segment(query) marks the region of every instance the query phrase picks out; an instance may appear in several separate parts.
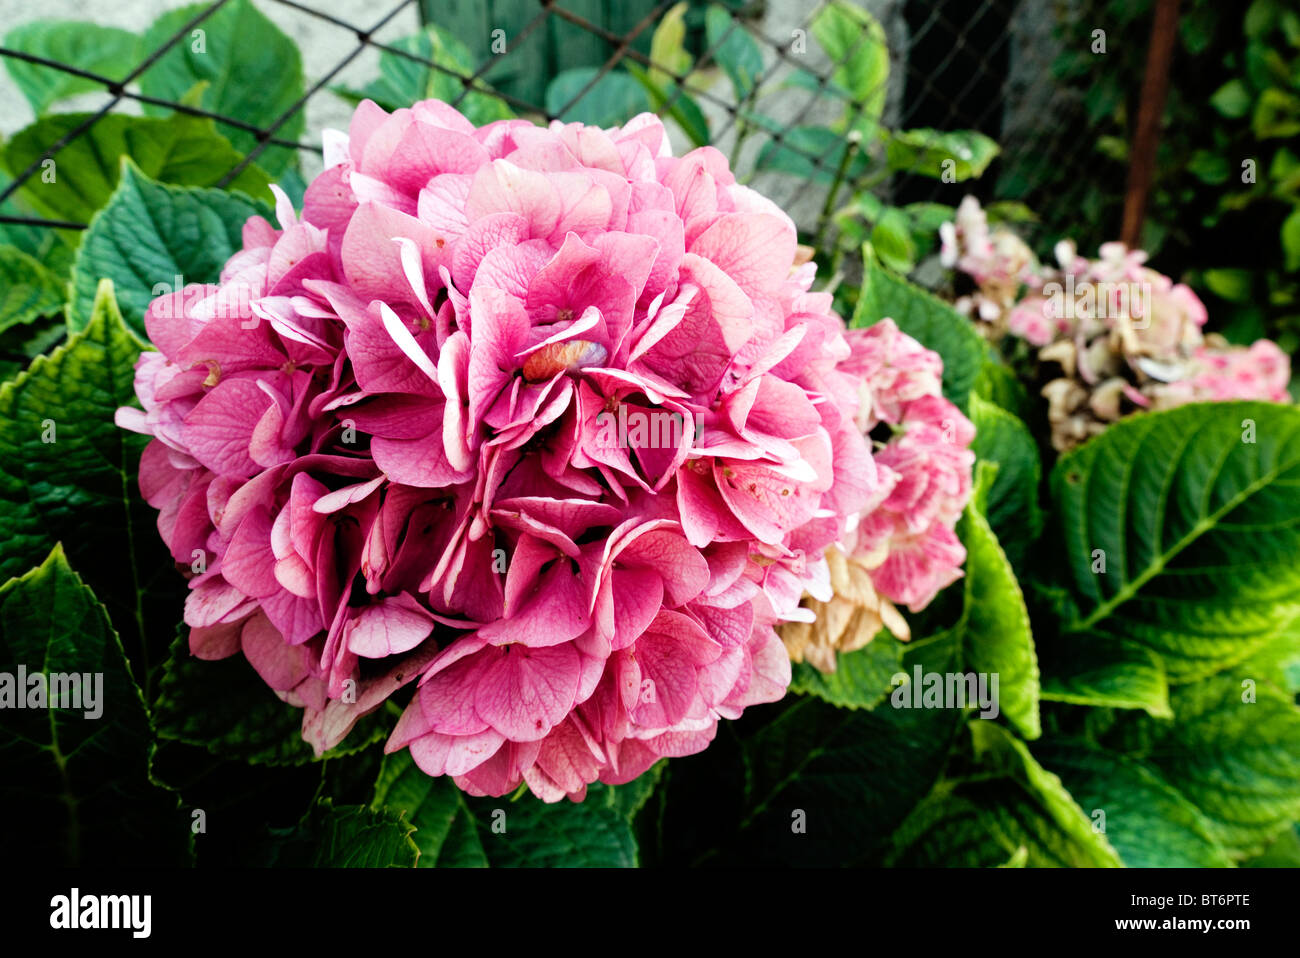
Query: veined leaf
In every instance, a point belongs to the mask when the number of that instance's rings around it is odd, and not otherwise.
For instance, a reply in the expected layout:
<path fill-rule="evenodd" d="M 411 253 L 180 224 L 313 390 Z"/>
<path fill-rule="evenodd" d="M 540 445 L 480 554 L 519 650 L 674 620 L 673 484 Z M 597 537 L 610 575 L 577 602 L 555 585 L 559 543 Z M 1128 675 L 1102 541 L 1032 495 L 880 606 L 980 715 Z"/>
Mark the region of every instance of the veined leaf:
<path fill-rule="evenodd" d="M 135 66 L 138 58 L 139 37 L 129 31 L 88 22 L 72 21 L 34 20 L 9 30 L 4 37 L 4 47 L 101 75 L 114 82 L 124 79 Z M 4 60 L 5 68 L 37 116 L 46 113 L 50 105 L 69 96 L 92 91 L 107 91 L 104 85 L 64 71 L 7 56 Z"/>
<path fill-rule="evenodd" d="M 107 205 L 92 220 L 77 254 L 71 283 L 68 324 L 75 331 L 88 321 L 97 286 L 102 278 L 112 279 L 123 316 L 136 333 L 145 338 L 144 315 L 148 305 L 159 293 L 175 291 L 190 283 L 216 283 L 226 261 L 242 247 L 242 226 L 251 216 L 273 217 L 269 207 L 239 195 L 219 190 L 168 186 L 148 178 L 127 158 L 117 187 Z"/>

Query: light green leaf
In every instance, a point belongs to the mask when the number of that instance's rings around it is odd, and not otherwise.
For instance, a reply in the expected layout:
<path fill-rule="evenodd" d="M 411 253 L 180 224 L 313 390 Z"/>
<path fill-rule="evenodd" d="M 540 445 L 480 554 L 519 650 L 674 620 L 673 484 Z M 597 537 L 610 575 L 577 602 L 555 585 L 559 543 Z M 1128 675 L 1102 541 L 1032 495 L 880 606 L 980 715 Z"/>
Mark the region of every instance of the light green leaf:
<path fill-rule="evenodd" d="M 610 795 L 594 794 L 579 804 L 567 800 L 547 805 L 526 793 L 514 801 L 506 797 L 475 799 L 467 797 L 446 777 L 430 778 L 415 765 L 407 750 L 386 757 L 376 787 L 373 806 L 400 809 L 417 828 L 414 838 L 421 851 L 420 867 L 635 867 L 636 848 L 626 814 L 616 806 Z"/>
<path fill-rule="evenodd" d="M 935 296 L 880 266 L 873 257 L 867 256 L 866 279 L 851 324 L 853 328 L 869 326 L 885 318 L 892 318 L 900 329 L 940 355 L 943 360 L 943 392 L 946 397 L 964 411 L 968 408 L 968 398 L 988 352 L 986 344 L 968 320 Z"/>
<path fill-rule="evenodd" d="M 1223 116 L 1235 119 L 1245 116 L 1250 109 L 1252 98 L 1250 91 L 1242 79 L 1235 78 L 1222 85 L 1210 98 L 1210 105 Z"/>
<path fill-rule="evenodd" d="M 998 676 L 998 700 L 1001 713 L 1028 738 L 1036 738 L 1041 732 L 1039 713 L 1039 671 L 1028 614 L 1022 592 L 1011 567 L 984 515 L 972 501 L 959 522 L 958 531 L 967 550 L 965 569 L 965 606 L 960 630 L 964 667 L 977 673 Z"/>
<path fill-rule="evenodd" d="M 1062 641 L 1090 645 L 1096 633 L 1139 644 L 1159 654 L 1172 681 L 1183 682 L 1210 674 L 1249 657 L 1300 614 L 1300 569 L 1294 560 L 1300 546 L 1300 409 L 1265 403 L 1229 402 L 1198 404 L 1127 418 L 1057 462 L 1050 484 L 1065 545 L 1078 615 L 1064 623 Z"/>
<path fill-rule="evenodd" d="M 885 266 L 903 275 L 915 268 L 918 251 L 911 234 L 910 224 L 906 214 L 896 208 L 891 207 L 884 210 L 872 229 L 870 236 L 871 244 Z"/>
<path fill-rule="evenodd" d="M 189 816 L 180 809 L 177 797 L 150 782 L 149 766 L 152 737 L 148 714 L 105 609 L 67 563 L 63 549 L 57 545 L 40 566 L 0 586 L 0 718 L 0 751 L 5 755 L 5 774 L 0 784 L 0 799 L 11 821 L 0 841 L 6 861 L 33 861 L 50 865 L 161 866 L 178 864 L 190 858 Z M 66 689 L 64 678 L 80 676 L 76 696 L 55 702 L 52 691 Z M 32 675 L 45 673 L 43 702 L 33 698 Z M 21 688 L 16 688 L 20 667 L 28 677 Z"/>
<path fill-rule="evenodd" d="M 794 665 L 790 692 L 813 695 L 841 708 L 874 708 L 886 699 L 892 690 L 891 679 L 902 670 L 903 644 L 883 629 L 865 647 L 851 652 L 838 654 L 836 672 L 825 674 L 805 662 Z"/>
<path fill-rule="evenodd" d="M 88 223 L 93 214 L 107 203 L 119 180 L 122 156 L 130 157 L 143 173 L 153 179 L 181 185 L 214 186 L 244 159 L 215 129 L 211 121 L 179 114 L 167 119 L 110 114 L 96 120 L 91 128 L 55 154 L 51 181 L 40 171 L 20 188 L 20 195 L 42 214 L 60 220 Z M 88 114 L 53 114 L 16 133 L 4 147 L 3 160 L 10 173 L 17 175 L 42 156 L 49 147 L 90 118 Z M 267 175 L 255 165 L 245 168 L 229 186 L 256 198 L 270 199 Z"/>
<path fill-rule="evenodd" d="M 0 247 L 0 333 L 20 324 L 28 324 L 41 317 L 57 314 L 62 307 L 63 293 L 61 280 L 33 257 L 14 247 Z"/>
<path fill-rule="evenodd" d="M 67 324 L 72 331 L 83 327 L 88 318 L 100 279 L 112 279 L 124 318 L 136 333 L 145 337 L 144 315 L 149 303 L 161 292 L 173 292 L 190 283 L 216 283 L 227 259 L 242 248 L 242 226 L 251 216 L 273 217 L 270 208 L 240 195 L 212 189 L 168 186 L 148 178 L 130 160 L 123 160 L 124 170 L 109 204 L 94 216 L 78 251 L 72 276 Z"/>
<path fill-rule="evenodd" d="M 72 21 L 34 20 L 11 29 L 3 38 L 5 47 L 119 81 L 125 78 L 137 64 L 139 38 L 129 31 L 88 22 Z M 106 90 L 104 85 L 60 70 L 6 56 L 3 65 L 37 116 L 46 112 L 51 104 L 70 96 L 86 92 Z"/>
<path fill-rule="evenodd" d="M 886 161 L 889 169 L 938 179 L 946 177 L 945 182 L 958 182 L 980 177 L 1000 151 L 996 141 L 976 131 L 959 131 L 945 132 L 927 128 L 919 128 L 905 131 L 892 131 L 886 134 Z"/>
<path fill-rule="evenodd" d="M 1212 832 L 1211 825 L 1194 805 L 1147 766 L 1115 752 L 1098 749 L 1081 740 L 1057 740 L 1036 749 L 1042 763 L 1056 773 L 1093 824 L 1100 829 L 1128 867 L 1228 867 L 1233 863 Z"/>
<path fill-rule="evenodd" d="M 835 85 L 847 91 L 853 103 L 847 104 L 839 133 L 855 129 L 868 141 L 874 139 L 887 94 L 889 73 L 889 47 L 883 26 L 863 8 L 841 0 L 833 0 L 819 9 L 811 24 L 812 33 L 834 64 L 832 79 Z"/>
<path fill-rule="evenodd" d="M 684 45 L 686 33 L 685 14 L 688 6 L 687 2 L 679 2 L 667 10 L 662 16 L 652 35 L 651 41 L 649 75 L 655 85 L 662 87 L 674 81 L 674 76 L 683 77 L 691 70 L 692 58 Z"/>
<path fill-rule="evenodd" d="M 305 90 L 301 56 L 295 43 L 248 0 L 232 0 L 199 24 L 200 37 L 189 36 L 173 46 L 139 78 L 145 95 L 173 101 L 180 100 L 199 83 L 205 83 L 199 106 L 210 112 L 251 123 L 267 131 L 301 100 Z M 172 10 L 159 17 L 143 36 L 142 47 L 148 51 L 161 48 L 208 6 L 200 2 Z M 271 147 L 258 154 L 257 164 L 276 175 L 298 161 L 294 149 Z M 242 155 L 259 145 L 255 133 L 224 123 L 219 129 Z M 305 130 L 305 115 L 301 106 L 273 133 L 277 139 L 296 141 Z M 160 115 L 169 112 L 164 108 L 146 104 L 145 113 Z"/>
<path fill-rule="evenodd" d="M 387 50 L 381 51 L 379 61 L 379 78 L 358 91 L 336 90 L 352 101 L 369 98 L 390 112 L 425 99 L 437 99 L 454 104 L 465 90 L 461 77 L 471 76 L 475 71 L 474 59 L 469 47 L 449 32 L 430 23 L 420 32 L 385 44 L 427 62 L 423 63 Z M 474 89 L 460 100 L 457 109 L 477 126 L 513 116 L 510 110 L 485 82 L 475 81 Z"/>
<path fill-rule="evenodd" d="M 1252 119 L 1252 129 L 1257 139 L 1276 138 L 1289 138 L 1300 135 L 1300 96 L 1271 86 L 1261 93 L 1256 103 Z"/>

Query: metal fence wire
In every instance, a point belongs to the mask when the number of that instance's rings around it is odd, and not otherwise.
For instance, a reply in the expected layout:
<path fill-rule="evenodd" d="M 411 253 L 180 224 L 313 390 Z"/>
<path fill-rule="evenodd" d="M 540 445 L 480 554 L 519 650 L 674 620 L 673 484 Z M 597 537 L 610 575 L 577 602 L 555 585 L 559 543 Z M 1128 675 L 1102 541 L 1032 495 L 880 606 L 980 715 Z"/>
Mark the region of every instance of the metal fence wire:
<path fill-rule="evenodd" d="M 570 118 L 613 72 L 652 75 L 660 85 L 650 107 L 673 126 L 687 105 L 707 123 L 707 140 L 729 156 L 738 175 L 790 211 L 808 242 L 824 247 L 838 232 L 834 213 L 858 195 L 871 194 L 893 205 L 956 204 L 967 191 L 987 199 L 1023 200 L 1053 237 L 1082 218 L 1114 235 L 1119 225 L 1085 219 L 1096 196 L 1123 194 L 1125 166 L 1098 164 L 1095 153 L 1079 146 L 1092 135 L 1076 94 L 1053 79 L 1070 50 L 1087 49 L 1089 20 L 1078 2 L 1065 17 L 1050 0 L 884 0 L 862 3 L 884 30 L 862 30 L 832 56 L 814 37 L 828 1 L 772 0 L 719 3 L 690 0 L 683 19 L 691 67 L 685 73 L 655 59 L 651 38 L 675 7 L 675 0 L 396 0 L 371 22 L 355 23 L 331 13 L 326 0 L 256 0 L 261 8 L 277 7 L 351 36 L 344 56 L 305 86 L 305 92 L 273 121 L 261 125 L 184 102 L 145 95 L 136 80 L 232 0 L 212 0 L 120 79 L 3 45 L 0 55 L 87 81 L 107 93 L 107 101 L 62 135 L 0 190 L 0 205 L 16 196 L 50 159 L 128 101 L 216 121 L 219 131 L 250 134 L 256 144 L 217 184 L 225 187 L 272 146 L 296 150 L 306 173 L 320 166 L 321 145 L 284 136 L 285 127 L 315 98 L 336 96 L 330 85 L 368 47 L 455 81 L 454 107 L 472 96 L 493 97 L 515 114 L 544 122 Z M 871 144 L 852 135 L 862 117 L 878 114 L 883 128 L 915 131 L 912 147 L 922 151 L 932 130 L 936 149 L 946 148 L 941 134 L 972 129 L 999 143 L 1001 152 L 980 178 L 955 182 L 897 165 L 883 168 Z M 419 18 L 454 35 L 474 56 L 473 69 L 461 70 L 376 36 L 396 18 Z M 719 61 L 737 34 L 744 34 L 763 62 L 742 99 Z M 887 53 L 888 75 L 875 87 L 849 93 L 843 80 L 873 45 Z M 549 83 L 558 70 L 589 66 L 590 76 L 560 103 Z M 87 226 L 18 211 L 0 222 L 74 230 Z M 831 147 L 805 130 L 819 125 L 837 135 Z M 675 146 L 691 147 L 674 128 Z M 726 11 L 724 29 L 711 11 Z"/>

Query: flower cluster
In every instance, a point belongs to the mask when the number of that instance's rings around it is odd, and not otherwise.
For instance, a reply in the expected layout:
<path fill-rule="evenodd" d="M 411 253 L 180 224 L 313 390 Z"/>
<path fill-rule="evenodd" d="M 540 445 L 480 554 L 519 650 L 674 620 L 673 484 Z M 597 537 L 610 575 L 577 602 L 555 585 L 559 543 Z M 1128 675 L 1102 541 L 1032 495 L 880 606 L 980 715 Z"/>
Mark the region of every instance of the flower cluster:
<path fill-rule="evenodd" d="M 839 548 L 828 550 L 833 594 L 829 600 L 808 599 L 815 620 L 784 625 L 782 635 L 794 661 L 806 660 L 823 671 L 835 670 L 835 653 L 861 648 L 884 626 L 897 637 L 907 640 L 910 630 L 894 603 L 920 611 L 940 590 L 960 577 L 966 552 L 953 529 L 972 492 L 974 427 L 958 408 L 941 396 L 941 357 L 900 331 L 890 318 L 848 333 L 852 354 L 846 366 L 859 381 L 858 429 L 873 442 L 878 481 L 876 490 Z"/>
<path fill-rule="evenodd" d="M 941 261 L 968 277 L 976 289 L 957 298 L 955 304 L 988 338 L 1016 337 L 1037 349 L 1037 359 L 1061 371 L 1044 385 L 1055 448 L 1067 449 L 1098 433 L 1122 415 L 1139 408 L 1161 409 L 1197 400 L 1250 399 L 1285 401 L 1290 374 L 1289 359 L 1272 341 L 1260 340 L 1249 347 L 1231 346 L 1220 336 L 1202 333 L 1208 313 L 1191 288 L 1145 266 L 1146 254 L 1117 243 L 1103 244 L 1095 261 L 1079 255 L 1071 241 L 1060 242 L 1054 251 L 1058 266 L 1039 265 L 1026 245 L 1006 229 L 990 230 L 985 212 L 970 195 L 959 206 L 954 221 L 941 226 Z"/>
<path fill-rule="evenodd" d="M 280 193 L 276 227 L 254 217 L 216 285 L 190 286 L 151 303 L 145 325 L 156 348 L 137 364 L 138 408 L 119 411 L 120 425 L 151 435 L 139 481 L 175 561 L 193 571 L 185 612 L 193 654 L 210 659 L 241 652 L 282 699 L 304 708 L 304 737 L 324 751 L 405 684 L 417 684 L 386 748 L 407 748 L 428 775 L 451 775 L 468 793 L 502 795 L 524 782 L 541 799 L 582 798 L 589 782 L 628 782 L 660 758 L 704 749 L 721 719 L 784 694 L 791 666 L 774 626 L 810 616 L 803 595 L 830 599 L 827 552 L 871 501 L 888 500 L 900 519 L 857 529 L 865 548 L 925 551 L 911 523 L 947 515 L 912 476 L 911 457 L 931 445 L 942 413 L 885 391 L 869 401 L 903 433 L 880 478 L 859 420 L 858 343 L 852 351 L 828 294 L 810 292 L 815 267 L 796 264 L 795 226 L 776 206 L 734 180 L 721 153 L 708 147 L 674 158 L 659 120 L 645 114 L 616 129 L 507 120 L 476 128 L 449 105 L 430 100 L 390 114 L 366 100 L 355 112 L 348 135 L 327 139 L 326 170 L 308 186 L 300 216 Z M 889 372 L 909 398 L 907 362 Z M 879 574 L 905 580 L 906 566 Z"/>

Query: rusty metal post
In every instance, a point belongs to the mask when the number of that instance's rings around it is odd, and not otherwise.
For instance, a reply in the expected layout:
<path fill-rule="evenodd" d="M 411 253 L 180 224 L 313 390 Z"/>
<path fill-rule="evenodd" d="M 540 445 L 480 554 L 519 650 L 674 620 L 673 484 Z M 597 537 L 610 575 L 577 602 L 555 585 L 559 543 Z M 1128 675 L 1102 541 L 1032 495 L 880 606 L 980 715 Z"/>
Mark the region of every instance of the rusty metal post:
<path fill-rule="evenodd" d="M 1136 123 L 1130 150 L 1130 160 L 1121 234 L 1122 241 L 1131 248 L 1140 246 L 1142 228 L 1154 170 L 1162 120 L 1169 83 L 1169 75 L 1176 38 L 1180 0 L 1156 0 L 1147 59 Z"/>

